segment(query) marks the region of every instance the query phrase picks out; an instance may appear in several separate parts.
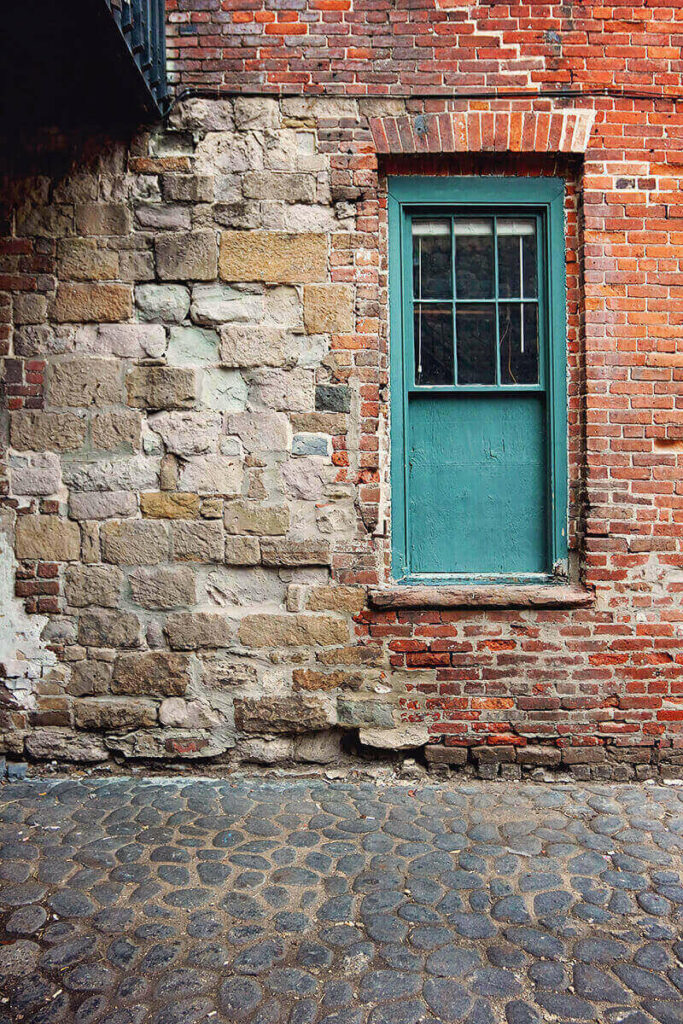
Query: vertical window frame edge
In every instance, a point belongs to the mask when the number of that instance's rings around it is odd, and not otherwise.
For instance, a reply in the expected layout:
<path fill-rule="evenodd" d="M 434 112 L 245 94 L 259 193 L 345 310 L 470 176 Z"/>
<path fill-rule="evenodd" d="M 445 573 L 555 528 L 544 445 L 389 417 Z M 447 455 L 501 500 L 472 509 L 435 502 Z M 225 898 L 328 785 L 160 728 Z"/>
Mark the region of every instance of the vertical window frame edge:
<path fill-rule="evenodd" d="M 489 584 L 495 582 L 515 584 L 525 581 L 519 574 L 496 576 L 471 574 L 411 575 L 409 563 L 409 544 L 407 516 L 407 406 L 405 390 L 414 373 L 407 364 L 406 338 L 412 338 L 412 331 L 407 333 L 406 317 L 408 281 L 405 274 L 412 271 L 412 259 L 406 260 L 406 207 L 450 204 L 535 206 L 545 211 L 544 246 L 547 250 L 544 272 L 547 341 L 546 356 L 548 408 L 547 412 L 549 459 L 548 499 L 550 572 L 544 576 L 549 584 L 566 581 L 568 565 L 568 492 L 566 273 L 566 244 L 564 218 L 565 180 L 560 178 L 538 177 L 520 178 L 508 176 L 472 177 L 389 176 L 387 180 L 390 383 L 390 402 L 391 578 L 395 583 L 408 585 Z M 527 574 L 528 582 L 539 582 L 538 574 Z"/>

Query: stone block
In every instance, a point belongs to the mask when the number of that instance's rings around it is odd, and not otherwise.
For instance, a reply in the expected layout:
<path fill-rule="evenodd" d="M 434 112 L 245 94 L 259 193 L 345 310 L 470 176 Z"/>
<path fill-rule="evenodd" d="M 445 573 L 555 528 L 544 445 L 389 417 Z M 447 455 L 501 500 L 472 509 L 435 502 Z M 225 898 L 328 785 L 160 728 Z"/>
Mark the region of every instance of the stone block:
<path fill-rule="evenodd" d="M 137 286 L 135 290 L 135 301 L 139 318 L 146 322 L 157 322 L 179 324 L 186 318 L 190 307 L 190 293 L 188 288 L 179 284 L 143 284 Z"/>
<path fill-rule="evenodd" d="M 323 650 L 316 653 L 316 660 L 322 664 L 330 666 L 347 665 L 359 665 L 373 667 L 383 667 L 385 662 L 385 656 L 381 647 L 373 645 L 362 646 L 358 644 L 349 646 L 339 647 L 332 650 Z"/>
<path fill-rule="evenodd" d="M 101 492 L 97 491 L 73 491 L 69 497 L 69 513 L 72 518 L 78 520 L 102 520 L 131 517 L 137 514 L 137 499 L 135 494 L 130 491 Z"/>
<path fill-rule="evenodd" d="M 90 202 L 86 203 L 77 203 L 75 207 L 75 223 L 78 234 L 89 236 L 111 236 L 124 235 L 130 233 L 131 227 L 131 218 L 130 211 L 125 205 L 107 202 Z"/>
<path fill-rule="evenodd" d="M 119 276 L 119 256 L 117 252 L 112 250 L 98 247 L 94 239 L 82 239 L 64 238 L 59 241 L 57 250 L 59 267 L 59 275 L 61 280 L 87 281 L 109 281 L 116 280 Z"/>
<path fill-rule="evenodd" d="M 80 556 L 80 530 L 77 524 L 54 516 L 38 515 L 22 515 L 17 518 L 15 534 L 15 551 L 18 560 L 29 559 L 52 561 L 77 561 Z"/>
<path fill-rule="evenodd" d="M 141 203 L 136 206 L 136 218 L 141 227 L 152 228 L 169 231 L 190 230 L 192 222 L 191 211 L 185 207 L 177 206 L 155 202 Z"/>
<path fill-rule="evenodd" d="M 166 523 L 147 520 L 130 520 L 121 522 L 111 521 L 102 526 L 100 533 L 103 561 L 124 565 L 149 565 L 168 560 L 170 552 L 169 538 Z"/>
<path fill-rule="evenodd" d="M 89 659 L 73 663 L 71 670 L 71 677 L 66 687 L 66 692 L 73 697 L 103 694 L 109 692 L 112 669 L 112 665 L 106 662 Z"/>
<path fill-rule="evenodd" d="M 171 122 L 174 127 L 205 131 L 229 131 L 234 128 L 233 113 L 233 101 L 229 99 L 204 99 L 192 96 L 175 106 L 170 116 Z"/>
<path fill-rule="evenodd" d="M 260 563 L 260 548 L 258 539 L 254 537 L 244 536 L 227 536 L 225 540 L 225 550 L 224 557 L 225 563 L 229 565 L 244 566 L 256 565 Z"/>
<path fill-rule="evenodd" d="M 313 456 L 330 458 L 330 438 L 324 435 L 308 433 L 301 433 L 293 435 L 292 444 L 292 455 L 297 456 Z"/>
<path fill-rule="evenodd" d="M 313 411 L 314 393 L 314 376 L 312 370 L 300 368 L 290 369 L 259 369 L 253 371 L 251 380 L 252 384 L 250 397 L 255 404 L 259 404 L 271 409 L 298 412 Z"/>
<path fill-rule="evenodd" d="M 69 413 L 36 412 L 20 410 L 10 413 L 10 430 L 11 446 L 18 451 L 47 451 L 56 452 L 75 451 L 81 448 L 85 440 L 87 421 L 81 416 Z"/>
<path fill-rule="evenodd" d="M 319 411 L 328 411 L 338 413 L 349 413 L 351 406 L 351 393 L 350 388 L 346 385 L 317 385 L 315 389 L 315 409 Z"/>
<path fill-rule="evenodd" d="M 207 612 L 179 612 L 168 615 L 165 630 L 170 648 L 178 650 L 192 650 L 200 648 L 218 648 L 232 646 L 235 638 L 235 620 L 226 614 Z"/>
<path fill-rule="evenodd" d="M 248 534 L 258 536 L 277 536 L 286 534 L 290 523 L 290 517 L 289 508 L 285 505 L 267 505 L 254 501 L 234 501 L 226 504 L 224 511 L 224 525 L 229 534 Z"/>
<path fill-rule="evenodd" d="M 42 324 L 47 318 L 47 296 L 37 293 L 24 292 L 26 293 L 15 293 L 12 302 L 13 321 L 16 326 Z"/>
<path fill-rule="evenodd" d="M 310 204 L 315 202 L 316 194 L 316 179 L 314 174 L 265 171 L 247 171 L 243 177 L 243 195 L 249 199 Z"/>
<path fill-rule="evenodd" d="M 151 519 L 194 519 L 199 515 L 200 499 L 196 494 L 180 492 L 163 491 L 161 492 L 148 492 L 140 494 L 140 508 L 143 517 Z"/>
<path fill-rule="evenodd" d="M 154 254 L 150 251 L 131 250 L 120 253 L 120 270 L 119 275 L 121 280 L 133 283 L 141 281 L 151 281 L 155 278 L 154 261 Z"/>
<path fill-rule="evenodd" d="M 242 131 L 250 130 L 251 131 L 277 128 L 280 124 L 280 114 L 278 100 L 273 98 L 239 96 L 234 99 L 234 121 L 237 128 Z"/>
<path fill-rule="evenodd" d="M 94 448 L 104 451 L 134 452 L 139 450 L 141 437 L 141 417 L 139 413 L 132 411 L 119 411 L 96 414 L 91 421 L 91 440 Z"/>
<path fill-rule="evenodd" d="M 125 731 L 153 726 L 157 721 L 157 707 L 152 701 L 123 697 L 118 699 L 104 698 L 86 698 L 78 700 L 74 703 L 74 719 L 76 727 L 84 730 Z"/>
<path fill-rule="evenodd" d="M 168 610 L 194 604 L 196 600 L 196 580 L 194 570 L 186 567 L 160 567 L 152 569 L 139 568 L 130 574 L 129 581 L 133 600 L 144 608 Z"/>
<path fill-rule="evenodd" d="M 247 385 L 239 372 L 220 368 L 207 368 L 203 372 L 201 394 L 201 404 L 207 408 L 224 412 L 239 412 L 245 408 L 248 394 Z"/>
<path fill-rule="evenodd" d="M 305 614 L 264 614 L 246 615 L 241 622 L 239 632 L 239 641 L 247 647 L 308 646 L 312 645 L 327 646 L 347 642 L 349 638 L 349 626 L 344 620 L 327 615 Z"/>
<path fill-rule="evenodd" d="M 261 555 L 263 564 L 272 567 L 292 567 L 312 565 L 329 565 L 331 561 L 330 547 L 328 542 L 316 540 L 262 540 L 261 545 Z"/>
<path fill-rule="evenodd" d="M 474 759 L 478 764 L 496 763 L 510 763 L 515 762 L 516 758 L 515 753 L 515 746 L 506 744 L 484 745 L 476 746 L 471 748 L 472 755 Z"/>
<path fill-rule="evenodd" d="M 212 281 L 217 275 L 217 245 L 215 231 L 208 229 L 186 232 L 176 232 L 160 235 L 155 240 L 156 262 L 158 275 L 161 280 L 182 281 Z"/>
<path fill-rule="evenodd" d="M 297 347 L 293 338 L 282 328 L 234 323 L 221 327 L 220 362 L 227 367 L 292 366 L 296 363 Z"/>
<path fill-rule="evenodd" d="M 191 317 L 197 324 L 208 326 L 221 325 L 227 322 L 252 322 L 260 320 L 263 315 L 264 301 L 261 293 L 242 289 L 233 288 L 227 285 L 216 284 L 212 285 L 195 285 L 192 294 Z"/>
<path fill-rule="evenodd" d="M 173 545 L 173 556 L 176 561 L 209 562 L 221 562 L 223 558 L 223 531 L 221 523 L 213 521 L 209 522 L 193 521 L 189 522 L 174 522 L 171 526 L 171 533 Z"/>
<path fill-rule="evenodd" d="M 304 324 L 309 334 L 334 334 L 351 332 L 354 327 L 354 304 L 353 287 L 346 284 L 333 283 L 329 284 L 309 284 L 304 287 Z"/>
<path fill-rule="evenodd" d="M 170 328 L 167 356 L 169 364 L 177 366 L 193 366 L 218 363 L 218 335 L 214 330 L 197 327 L 182 326 Z"/>
<path fill-rule="evenodd" d="M 61 468 L 60 461 L 57 455 L 50 453 L 41 453 L 24 456 L 13 456 L 10 461 L 11 494 L 21 496 L 43 496 L 55 494 L 61 488 Z"/>
<path fill-rule="evenodd" d="M 575 746 L 562 748 L 561 753 L 561 763 L 566 765 L 599 764 L 606 760 L 606 753 L 604 747 L 600 746 Z"/>
<path fill-rule="evenodd" d="M 467 763 L 468 755 L 467 747 L 447 746 L 440 744 L 430 744 L 425 747 L 425 756 L 427 761 L 432 764 L 441 764 L 462 766 Z"/>
<path fill-rule="evenodd" d="M 426 725 L 414 723 L 406 723 L 393 728 L 360 728 L 359 733 L 359 740 L 361 744 L 380 749 L 395 750 L 414 749 L 424 746 L 429 740 L 429 733 Z"/>
<path fill-rule="evenodd" d="M 126 378 L 128 405 L 149 410 L 178 409 L 191 407 L 195 403 L 196 391 L 196 378 L 194 369 L 165 366 L 140 366 L 133 368 Z"/>
<path fill-rule="evenodd" d="M 311 696 L 292 695 L 284 697 L 235 698 L 235 723 L 238 730 L 247 733 L 298 734 L 327 728 L 332 724 L 326 704 Z"/>
<path fill-rule="evenodd" d="M 118 656 L 114 664 L 111 687 L 113 693 L 149 696 L 183 696 L 191 682 L 190 663 L 187 655 L 160 651 L 135 654 L 125 654 Z"/>
<path fill-rule="evenodd" d="M 261 281 L 269 283 L 300 284 L 323 281 L 327 274 L 327 236 L 321 233 L 310 233 L 292 234 L 262 231 L 258 232 L 223 231 L 221 235 L 219 262 L 219 276 L 226 281 Z"/>
<path fill-rule="evenodd" d="M 184 463 L 180 472 L 179 485 L 182 490 L 205 494 L 236 496 L 241 492 L 242 480 L 242 466 L 238 460 L 220 455 L 208 455 L 188 458 Z"/>
<path fill-rule="evenodd" d="M 339 696 L 337 700 L 337 707 L 339 724 L 348 727 L 368 727 L 384 729 L 393 729 L 393 705 L 386 702 L 386 698 L 366 699 L 356 699 Z"/>
<path fill-rule="evenodd" d="M 198 700 L 190 701 L 177 697 L 169 697 L 162 702 L 159 711 L 159 720 L 162 725 L 169 728 L 203 729 L 220 727 L 221 721 L 220 717 L 207 705 Z"/>
<path fill-rule="evenodd" d="M 90 566 L 78 565 L 68 566 L 65 575 L 65 595 L 68 604 L 75 607 L 85 607 L 94 606 L 114 608 L 118 606 L 124 577 L 122 572 L 117 567 L 94 565 Z"/>
<path fill-rule="evenodd" d="M 159 472 L 159 460 L 140 455 L 107 460 L 102 458 L 92 462 L 71 461 L 62 463 L 62 474 L 65 484 L 75 490 L 86 491 L 109 491 L 126 490 L 137 491 L 155 488 L 158 484 Z"/>
<path fill-rule="evenodd" d="M 534 766 L 552 767 L 560 764 L 561 757 L 561 753 L 560 749 L 555 747 L 537 744 L 529 744 L 518 749 L 517 754 L 517 762 L 520 764 L 526 764 Z"/>
<path fill-rule="evenodd" d="M 135 613 L 119 611 L 94 609 L 82 612 L 79 617 L 78 630 L 78 641 L 85 646 L 120 648 L 138 647 L 140 643 L 140 623 Z"/>
<path fill-rule="evenodd" d="M 80 353 L 89 352 L 98 355 L 112 355 L 127 359 L 159 358 L 164 352 L 166 345 L 165 329 L 159 324 L 118 323 L 116 324 L 86 325 L 77 330 L 74 348 Z"/>
<path fill-rule="evenodd" d="M 221 434 L 221 415 L 216 412 L 189 412 L 174 411 L 164 412 L 148 418 L 148 427 L 160 436 L 166 450 L 170 453 L 186 457 L 201 454 L 216 450 L 218 438 Z"/>
<path fill-rule="evenodd" d="M 263 452 L 281 452 L 289 449 L 289 423 L 288 418 L 285 414 L 268 410 L 260 410 L 256 412 L 246 412 L 228 415 L 226 419 L 226 432 L 239 438 L 244 449 L 249 454 L 257 454 Z"/>
<path fill-rule="evenodd" d="M 354 615 L 360 613 L 366 605 L 366 590 L 362 587 L 356 587 L 340 585 L 336 586 L 316 586 L 311 589 L 306 604 L 309 611 L 327 611 L 344 612 Z"/>
<path fill-rule="evenodd" d="M 99 407 L 122 402 L 122 388 L 120 376 L 120 365 L 118 360 L 92 357 L 75 357 L 52 363 L 49 369 L 48 382 L 48 398 L 51 405 L 56 406 L 81 407 Z"/>
<path fill-rule="evenodd" d="M 132 314 L 132 293 L 130 285 L 109 283 L 61 283 L 58 287 L 54 307 L 54 319 L 60 323 L 114 322 L 129 319 Z"/>
<path fill-rule="evenodd" d="M 161 187 L 164 200 L 168 202 L 187 202 L 191 203 L 210 202 L 214 199 L 214 179 L 212 175 L 204 174 L 191 174 L 169 173 L 162 176 Z"/>
<path fill-rule="evenodd" d="M 58 761 L 81 763 L 94 763 L 108 759 L 108 752 L 102 741 L 96 737 L 76 733 L 69 729 L 44 728 L 35 730 L 26 737 L 25 744 L 27 753 L 32 757 L 38 759 L 54 759 Z"/>
<path fill-rule="evenodd" d="M 347 672 L 340 670 L 325 672 L 304 668 L 294 668 L 293 673 L 294 690 L 317 691 L 330 691 L 336 689 L 357 690 L 363 686 L 363 675 L 358 672 Z"/>

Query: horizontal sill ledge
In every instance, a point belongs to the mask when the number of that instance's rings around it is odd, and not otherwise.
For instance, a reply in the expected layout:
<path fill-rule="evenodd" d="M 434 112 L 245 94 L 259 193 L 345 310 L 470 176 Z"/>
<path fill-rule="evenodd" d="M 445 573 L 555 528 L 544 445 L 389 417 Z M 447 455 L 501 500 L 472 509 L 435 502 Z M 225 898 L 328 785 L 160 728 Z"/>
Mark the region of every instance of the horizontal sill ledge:
<path fill-rule="evenodd" d="M 422 586 L 418 585 L 392 586 L 369 589 L 369 604 L 375 608 L 467 608 L 524 607 L 531 608 L 554 607 L 578 607 L 592 604 L 595 598 L 592 591 L 577 585 L 549 584 L 524 585 L 520 584 Z"/>

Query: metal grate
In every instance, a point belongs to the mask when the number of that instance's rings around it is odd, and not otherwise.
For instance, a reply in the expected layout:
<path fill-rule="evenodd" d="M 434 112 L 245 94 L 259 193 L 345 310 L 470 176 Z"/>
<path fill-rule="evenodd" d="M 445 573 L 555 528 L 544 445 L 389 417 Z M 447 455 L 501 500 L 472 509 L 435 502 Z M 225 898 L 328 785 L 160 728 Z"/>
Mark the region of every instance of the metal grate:
<path fill-rule="evenodd" d="M 168 95 L 166 68 L 165 21 L 165 0 L 104 0 L 111 13 L 159 111 L 163 113 Z"/>

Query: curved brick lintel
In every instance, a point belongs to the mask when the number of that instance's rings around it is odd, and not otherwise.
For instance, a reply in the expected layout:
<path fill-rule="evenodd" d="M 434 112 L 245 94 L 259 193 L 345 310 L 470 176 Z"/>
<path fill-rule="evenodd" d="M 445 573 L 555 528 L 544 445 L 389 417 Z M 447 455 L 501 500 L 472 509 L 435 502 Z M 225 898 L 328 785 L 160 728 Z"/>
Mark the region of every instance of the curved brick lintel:
<path fill-rule="evenodd" d="M 510 111 L 497 112 L 475 111 L 456 113 L 433 113 L 370 118 L 370 126 L 377 154 L 503 152 L 568 153 L 582 153 L 586 151 L 596 111 L 587 109 L 556 112 Z"/>

